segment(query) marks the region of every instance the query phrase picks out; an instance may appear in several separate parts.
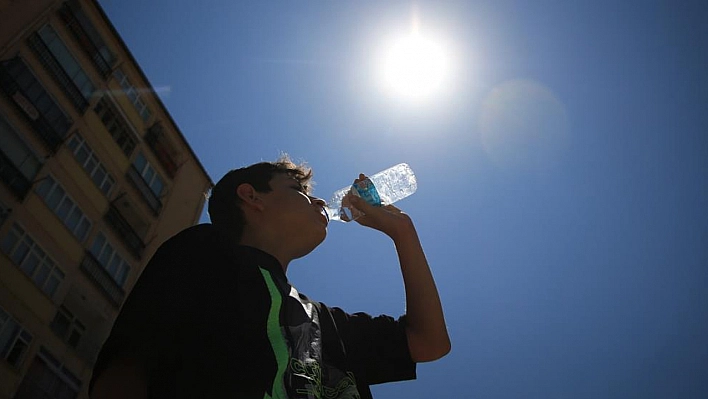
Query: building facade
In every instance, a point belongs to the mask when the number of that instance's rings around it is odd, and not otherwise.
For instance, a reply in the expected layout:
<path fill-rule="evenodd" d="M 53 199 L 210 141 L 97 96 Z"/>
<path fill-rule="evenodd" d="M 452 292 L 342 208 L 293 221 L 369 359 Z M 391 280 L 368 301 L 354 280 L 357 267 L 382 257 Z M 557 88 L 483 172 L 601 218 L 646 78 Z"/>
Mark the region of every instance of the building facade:
<path fill-rule="evenodd" d="M 199 220 L 212 181 L 96 0 L 0 0 L 0 398 L 86 398 L 89 379 L 98 353 L 128 293 L 156 248 L 170 236 Z"/>

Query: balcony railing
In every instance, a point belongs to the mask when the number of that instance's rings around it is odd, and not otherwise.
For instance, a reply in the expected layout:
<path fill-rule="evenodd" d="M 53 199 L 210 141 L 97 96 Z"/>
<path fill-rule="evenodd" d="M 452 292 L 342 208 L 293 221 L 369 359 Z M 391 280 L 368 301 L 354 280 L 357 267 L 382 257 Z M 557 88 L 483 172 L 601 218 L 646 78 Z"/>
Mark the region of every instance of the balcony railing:
<path fill-rule="evenodd" d="M 23 200 L 24 198 L 31 188 L 31 181 L 26 178 L 5 154 L 4 152 L 0 151 L 0 179 L 10 188 L 13 193 L 19 200 Z"/>
<path fill-rule="evenodd" d="M 55 58 L 37 33 L 33 33 L 28 39 L 28 43 L 39 59 L 42 64 L 68 97 L 77 110 L 81 113 L 85 111 L 89 104 L 81 91 Z"/>
<path fill-rule="evenodd" d="M 136 136 L 133 133 L 134 131 L 131 124 L 125 120 L 116 106 L 109 100 L 107 96 L 103 96 L 94 107 L 94 111 L 99 117 L 116 144 L 118 145 L 126 157 L 130 157 L 137 144 Z"/>
<path fill-rule="evenodd" d="M 107 212 L 104 216 L 104 219 L 119 236 L 126 245 L 130 251 L 137 259 L 141 258 L 143 250 L 145 249 L 145 245 L 141 238 L 129 223 L 122 215 L 118 209 L 112 204 L 111 204 Z"/>
<path fill-rule="evenodd" d="M 119 307 L 123 302 L 125 298 L 125 292 L 108 273 L 93 255 L 87 251 L 81 264 L 81 269 L 89 278 L 105 295 L 114 306 Z"/>
<path fill-rule="evenodd" d="M 168 143 L 166 142 L 162 126 L 158 122 L 150 127 L 144 137 L 145 141 L 147 142 L 149 147 L 158 159 L 170 178 L 174 178 L 174 177 L 179 166 L 171 153 L 171 149 Z"/>
<path fill-rule="evenodd" d="M 69 5 L 65 3 L 60 9 L 58 13 L 65 23 L 67 27 L 74 37 L 82 49 L 89 57 L 103 78 L 107 78 L 111 72 L 111 66 L 91 39 L 90 36 L 82 26 Z"/>
<path fill-rule="evenodd" d="M 140 192 L 141 196 L 156 216 L 160 213 L 162 206 L 162 202 L 153 192 L 135 167 L 131 165 L 127 173 L 128 178 L 136 189 Z"/>
<path fill-rule="evenodd" d="M 13 59 L 0 63 L 0 88 L 17 107 L 50 151 L 54 153 L 62 143 L 64 136 L 73 123 L 63 112 L 34 77 L 20 58 Z M 39 98 L 44 106 L 38 109 L 39 106 L 33 103 L 18 82 L 18 78 L 22 78 L 24 87 L 31 87 L 35 94 L 35 98 Z M 48 115 L 52 115 L 52 120 L 48 119 Z"/>

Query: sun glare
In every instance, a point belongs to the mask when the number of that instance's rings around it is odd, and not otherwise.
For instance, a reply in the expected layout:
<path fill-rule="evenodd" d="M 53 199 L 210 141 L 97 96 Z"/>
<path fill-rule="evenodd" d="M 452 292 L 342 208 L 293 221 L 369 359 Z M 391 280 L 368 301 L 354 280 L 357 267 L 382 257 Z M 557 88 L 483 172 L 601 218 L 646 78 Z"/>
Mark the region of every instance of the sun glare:
<path fill-rule="evenodd" d="M 449 57 L 441 43 L 420 33 L 415 24 L 410 34 L 393 39 L 384 47 L 381 64 L 381 77 L 387 93 L 410 100 L 424 100 L 440 92 L 449 76 Z"/>

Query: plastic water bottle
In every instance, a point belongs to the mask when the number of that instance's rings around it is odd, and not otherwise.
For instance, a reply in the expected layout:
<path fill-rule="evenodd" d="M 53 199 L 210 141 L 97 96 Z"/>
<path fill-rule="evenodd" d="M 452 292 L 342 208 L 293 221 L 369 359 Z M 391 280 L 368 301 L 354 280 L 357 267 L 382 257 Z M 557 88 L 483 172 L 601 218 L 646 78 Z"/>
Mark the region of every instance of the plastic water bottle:
<path fill-rule="evenodd" d="M 350 194 L 358 196 L 375 206 L 379 206 L 392 204 L 414 193 L 417 188 L 417 182 L 414 173 L 408 164 L 402 163 L 377 173 L 360 182 L 336 191 L 327 205 L 326 210 L 330 220 L 349 221 L 354 220 L 362 214 L 348 203 L 346 196 Z"/>

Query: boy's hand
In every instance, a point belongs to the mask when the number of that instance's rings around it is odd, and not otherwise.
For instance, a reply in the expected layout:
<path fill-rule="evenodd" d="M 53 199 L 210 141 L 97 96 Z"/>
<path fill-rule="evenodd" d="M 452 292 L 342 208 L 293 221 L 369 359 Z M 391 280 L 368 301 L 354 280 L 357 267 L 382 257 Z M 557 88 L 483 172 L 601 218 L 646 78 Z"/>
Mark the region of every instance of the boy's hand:
<path fill-rule="evenodd" d="M 348 200 L 354 208 L 363 214 L 354 219 L 360 224 L 382 232 L 395 240 L 399 238 L 403 235 L 414 231 L 414 227 L 411 218 L 398 208 L 392 205 L 374 206 L 370 204 L 363 199 L 353 194 L 348 194 Z M 355 180 L 355 184 L 367 178 L 364 174 L 360 174 L 358 179 Z"/>

